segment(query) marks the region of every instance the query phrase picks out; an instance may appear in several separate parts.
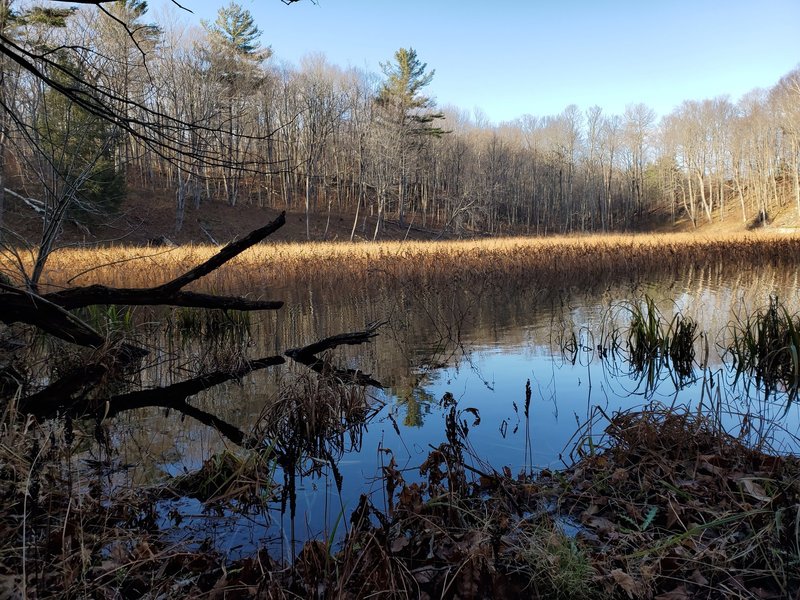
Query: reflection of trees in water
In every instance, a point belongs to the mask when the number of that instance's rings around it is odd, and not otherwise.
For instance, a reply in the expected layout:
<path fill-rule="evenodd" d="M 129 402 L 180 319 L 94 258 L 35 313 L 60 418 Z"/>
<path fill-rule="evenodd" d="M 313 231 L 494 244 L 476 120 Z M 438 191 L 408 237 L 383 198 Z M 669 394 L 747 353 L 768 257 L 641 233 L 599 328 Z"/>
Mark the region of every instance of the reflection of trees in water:
<path fill-rule="evenodd" d="M 395 398 L 403 427 L 420 427 L 439 404 L 428 390 L 439 366 L 455 366 L 476 349 L 497 346 L 525 348 L 532 353 L 550 354 L 554 349 L 554 329 L 580 326 L 586 331 L 596 331 L 614 305 L 646 290 L 667 316 L 677 309 L 698 319 L 700 329 L 711 332 L 712 339 L 743 303 L 751 308 L 772 292 L 788 299 L 797 282 L 797 269 L 725 273 L 725 269 L 698 266 L 689 270 L 683 280 L 660 280 L 637 283 L 598 280 L 590 289 L 562 288 L 538 289 L 522 286 L 512 289 L 473 285 L 461 288 L 454 284 L 421 292 L 404 288 L 361 288 L 335 294 L 323 284 L 290 301 L 284 314 L 253 315 L 246 328 L 240 323 L 230 331 L 215 322 L 199 328 L 195 336 L 176 337 L 166 326 L 160 329 L 154 344 L 174 351 L 140 375 L 142 383 L 167 383 L 189 365 L 225 363 L 224 357 L 211 347 L 209 333 L 216 331 L 230 345 L 247 350 L 248 355 L 268 356 L 277 348 L 298 347 L 337 331 L 362 329 L 365 322 L 389 319 L 388 331 L 367 346 L 335 348 L 329 355 L 330 363 L 374 374 Z M 342 457 L 362 443 L 363 426 L 379 407 L 367 400 L 353 397 L 353 411 L 342 410 L 321 394 L 302 388 L 287 400 L 286 375 L 268 369 L 195 395 L 187 405 L 162 404 L 162 409 L 146 408 L 121 416 L 112 424 L 118 462 L 140 465 L 124 476 L 141 483 L 163 479 L 163 468 L 193 470 L 223 450 L 231 440 L 244 446 L 243 453 L 268 449 L 279 467 L 278 478 L 282 477 L 281 496 L 288 513 L 295 516 L 297 495 L 303 477 L 321 477 L 324 470 L 340 486 L 337 464 Z M 289 376 L 306 367 L 288 367 Z M 176 419 L 176 409 L 191 418 Z M 764 429 L 767 420 L 752 421 Z M 620 372 L 619 382 L 631 373 Z M 164 416 L 168 405 L 173 414 Z"/>
<path fill-rule="evenodd" d="M 359 352 L 350 356 L 354 360 L 360 356 L 385 384 L 393 386 L 412 385 L 416 369 L 455 364 L 466 349 L 484 346 L 539 346 L 548 348 L 557 337 L 553 330 L 566 326 L 586 327 L 596 333 L 600 332 L 611 306 L 648 293 L 667 319 L 679 311 L 697 321 L 699 330 L 709 332 L 713 341 L 741 308 L 767 304 L 771 293 L 800 304 L 794 293 L 800 283 L 800 271 L 796 266 L 750 269 L 717 265 L 693 264 L 680 273 L 670 273 L 665 277 L 640 280 L 633 276 L 622 278 L 601 277 L 592 281 L 552 282 L 550 287 L 532 286 L 520 281 L 503 287 L 481 281 L 480 277 L 440 282 L 409 284 L 393 281 L 343 290 L 323 281 L 315 284 L 314 292 L 287 288 L 287 304 L 293 308 L 278 317 L 281 341 L 292 343 L 337 329 L 355 329 L 370 321 L 387 319 L 388 327 L 367 354 Z"/>
<path fill-rule="evenodd" d="M 739 310 L 765 304 L 771 292 L 788 301 L 800 302 L 793 292 L 798 284 L 798 268 L 742 269 L 696 263 L 678 276 L 642 281 L 602 278 L 576 285 L 555 281 L 550 289 L 536 288 L 521 283 L 502 288 L 475 278 L 419 290 L 396 282 L 355 286 L 345 290 L 323 280 L 309 286 L 285 287 L 281 292 L 287 301 L 285 309 L 276 314 L 251 315 L 247 344 L 250 354 L 267 356 L 277 348 L 298 347 L 334 332 L 360 329 L 368 322 L 385 319 L 390 322 L 374 343 L 356 348 L 337 348 L 331 358 L 337 364 L 371 373 L 388 388 L 405 410 L 404 424 L 420 424 L 424 419 L 431 399 L 424 394 L 425 382 L 419 374 L 460 363 L 466 352 L 486 346 L 517 347 L 538 355 L 560 352 L 556 330 L 600 331 L 611 306 L 647 291 L 668 319 L 678 309 L 698 322 L 698 330 L 707 332 L 713 365 L 720 334 Z M 192 404 L 248 431 L 265 407 L 276 401 L 282 378 L 268 369 L 194 397 Z M 163 418 L 162 413 L 151 413 L 155 425 L 135 435 L 139 444 L 170 447 L 176 437 L 187 438 L 180 451 L 190 464 L 198 464 L 221 446 L 218 434 L 200 425 Z M 202 339 L 184 341 L 180 360 L 192 362 L 209 353 Z M 168 376 L 163 365 L 142 374 L 143 381 L 156 381 Z"/>
<path fill-rule="evenodd" d="M 409 391 L 420 387 L 419 372 L 458 364 L 472 348 L 490 346 L 525 347 L 536 353 L 559 352 L 557 331 L 582 327 L 598 335 L 604 325 L 623 327 L 624 321 L 606 324 L 611 307 L 646 291 L 668 319 L 678 310 L 698 321 L 698 331 L 708 332 L 711 350 L 734 314 L 744 305 L 749 307 L 766 302 L 770 292 L 792 300 L 798 277 L 798 269 L 741 270 L 713 265 L 693 265 L 681 276 L 640 282 L 599 279 L 584 287 L 554 284 L 550 289 L 532 288 L 522 284 L 506 288 L 481 283 L 479 278 L 419 290 L 408 284 L 357 286 L 344 290 L 322 280 L 312 288 L 288 287 L 281 291 L 287 296 L 287 308 L 279 313 L 255 317 L 251 325 L 251 352 L 267 356 L 274 348 L 299 346 L 332 332 L 362 328 L 365 323 L 385 319 L 389 323 L 372 345 L 337 349 L 335 362 L 372 373 L 384 384 L 403 393 L 396 394 L 401 400 L 409 396 Z M 235 422 L 258 414 L 275 387 L 276 379 L 271 373 L 262 373 L 245 380 L 242 386 L 228 386 L 224 394 L 207 395 L 205 400 Z M 420 403 L 421 397 L 412 397 L 409 404 Z M 424 417 L 424 401 L 418 414 Z M 712 350 L 710 359 L 713 363 L 717 357 Z"/>
<path fill-rule="evenodd" d="M 407 427 L 420 427 L 423 425 L 424 417 L 431 412 L 431 408 L 437 404 L 437 399 L 422 387 L 424 381 L 427 381 L 428 377 L 422 376 L 414 386 L 397 387 L 389 390 L 396 398 L 396 404 L 406 411 L 403 420 L 403 425 Z"/>

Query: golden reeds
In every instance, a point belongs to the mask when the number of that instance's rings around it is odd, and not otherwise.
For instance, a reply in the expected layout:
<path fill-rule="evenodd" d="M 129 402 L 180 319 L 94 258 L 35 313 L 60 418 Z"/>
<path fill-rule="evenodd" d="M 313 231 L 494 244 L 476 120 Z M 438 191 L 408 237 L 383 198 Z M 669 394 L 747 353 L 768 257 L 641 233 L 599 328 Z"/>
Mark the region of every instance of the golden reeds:
<path fill-rule="evenodd" d="M 763 264 L 789 261 L 800 254 L 800 236 L 755 233 L 701 236 L 689 234 L 625 235 L 537 238 L 506 238 L 460 241 L 423 242 L 414 241 L 373 243 L 267 243 L 256 246 L 197 284 L 198 288 L 217 292 L 262 294 L 265 290 L 305 281 L 362 282 L 389 280 L 409 281 L 459 277 L 536 282 L 559 285 L 581 285 L 595 278 L 616 274 L 632 276 L 718 262 L 725 264 Z M 53 254 L 48 263 L 46 283 L 55 287 L 100 283 L 122 287 L 141 287 L 157 285 L 174 277 L 211 256 L 219 247 L 204 245 L 190 245 L 167 249 L 121 246 L 85 249 L 64 249 Z M 0 264 L 0 270 L 13 275 L 12 266 Z"/>

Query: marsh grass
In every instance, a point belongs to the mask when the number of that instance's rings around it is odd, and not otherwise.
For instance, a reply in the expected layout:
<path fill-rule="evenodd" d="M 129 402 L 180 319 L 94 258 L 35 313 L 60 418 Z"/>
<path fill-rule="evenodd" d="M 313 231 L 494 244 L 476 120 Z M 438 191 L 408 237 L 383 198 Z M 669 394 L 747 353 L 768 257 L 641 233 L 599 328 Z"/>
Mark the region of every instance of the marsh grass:
<path fill-rule="evenodd" d="M 645 295 L 642 299 L 625 303 L 623 307 L 630 315 L 627 335 L 626 356 L 635 371 L 644 375 L 651 389 L 663 369 L 668 369 L 677 376 L 679 383 L 692 377 L 695 357 L 695 343 L 698 337 L 697 322 L 677 311 L 671 318 L 667 318 L 661 311 L 652 297 Z M 612 352 L 618 352 L 617 337 L 612 342 Z"/>
<path fill-rule="evenodd" d="M 233 310 L 211 309 L 200 309 L 180 307 L 173 310 L 168 323 L 168 327 L 176 329 L 182 339 L 190 340 L 199 339 L 213 340 L 223 343 L 230 339 L 238 340 L 251 335 L 251 320 L 248 312 Z"/>
<path fill-rule="evenodd" d="M 92 305 L 78 311 L 81 318 L 92 327 L 106 336 L 116 339 L 126 336 L 133 336 L 135 327 L 133 308 L 114 305 Z"/>
<path fill-rule="evenodd" d="M 248 597 L 449 597 L 597 597 L 712 596 L 715 589 L 736 597 L 786 596 L 800 587 L 799 470 L 796 459 L 757 452 L 695 413 L 663 409 L 612 416 L 603 439 L 592 438 L 591 451 L 564 472 L 517 477 L 482 465 L 464 440 L 479 415 L 457 406 L 452 397 L 444 399 L 446 444 L 432 450 L 417 482 L 406 482 L 397 466 L 382 471 L 389 507 L 376 508 L 366 496 L 351 515 L 342 546 L 333 543 L 333 535 L 306 543 L 292 566 L 274 561 L 264 552 L 235 563 L 206 549 L 191 550 L 164 542 L 156 521 L 155 498 L 145 489 L 110 487 L 111 455 L 107 437 L 79 431 L 67 420 L 43 425 L 16 414 L 10 402 L 0 423 L 0 494 L 6 507 L 0 518 L 0 586 L 29 597 L 223 597 L 227 594 Z M 783 237 L 773 246 L 754 236 L 734 248 L 722 242 L 666 237 L 657 243 L 639 238 L 448 243 L 442 245 L 262 246 L 217 275 L 216 290 L 269 289 L 275 284 L 324 278 L 339 283 L 351 275 L 356 282 L 411 280 L 421 283 L 458 274 L 460 287 L 483 281 L 501 285 L 578 285 L 610 275 L 628 277 L 715 260 L 791 260 L 798 242 Z M 343 385 L 333 377 L 312 375 L 283 385 L 281 394 L 266 408 L 246 450 L 217 454 L 179 484 L 211 503 L 263 503 L 279 496 L 294 514 L 296 475 L 319 474 L 327 467 L 341 486 L 336 466 L 344 451 L 361 446 L 363 427 L 377 406 L 361 389 Z M 697 331 L 692 322 L 668 320 L 646 299 L 627 309 L 636 334 L 608 337 L 650 381 L 665 364 L 677 372 L 693 363 Z M 239 360 L 240 348 L 229 352 L 231 338 L 246 344 L 248 324 L 221 313 L 209 317 L 177 311 L 172 316 L 188 342 L 220 339 L 218 363 Z M 125 276 L 120 269 L 94 269 L 81 278 L 117 285 L 156 285 L 183 270 L 198 257 L 180 258 L 181 249 L 145 259 L 154 266 Z M 83 266 L 73 253 L 51 273 L 53 285 L 61 285 L 101 256 L 89 253 Z M 96 448 L 101 458 L 95 471 L 76 468 L 78 452 Z M 568 515 L 582 524 L 578 537 L 564 535 L 553 516 Z M 97 318 L 116 327 L 117 317 L 106 313 Z M 102 260 L 119 260 L 110 249 Z"/>
<path fill-rule="evenodd" d="M 626 236 L 620 235 L 542 238 L 503 238 L 460 241 L 426 242 L 262 244 L 252 248 L 198 284 L 202 288 L 228 291 L 251 291 L 260 294 L 295 281 L 347 281 L 356 284 L 373 284 L 387 277 L 408 282 L 462 277 L 465 281 L 492 281 L 504 285 L 537 284 L 586 286 L 603 278 L 621 276 L 635 279 L 646 273 L 681 272 L 690 267 L 716 263 L 736 265 L 740 263 L 757 264 L 790 262 L 800 251 L 800 237 L 753 233 L 710 237 L 681 234 Z M 176 276 L 216 252 L 217 246 L 189 245 L 155 253 L 147 247 L 116 247 L 61 250 L 51 255 L 47 282 L 52 286 L 81 285 L 98 282 L 123 287 L 158 285 Z M 11 272 L 13 265 L 2 265 L 5 272 Z"/>
<path fill-rule="evenodd" d="M 295 476 L 318 474 L 326 467 L 331 467 L 337 486 L 341 490 L 342 479 L 337 467 L 338 461 L 346 451 L 360 449 L 364 425 L 382 406 L 380 402 L 370 399 L 363 387 L 342 383 L 332 376 L 313 373 L 304 373 L 283 381 L 277 398 L 265 406 L 255 428 L 254 439 L 257 445 L 266 445 L 273 448 L 277 461 L 283 472 L 286 485 L 293 483 Z"/>
<path fill-rule="evenodd" d="M 276 492 L 279 486 L 275 483 L 275 472 L 277 464 L 270 448 L 237 452 L 226 450 L 209 458 L 197 471 L 175 477 L 168 486 L 181 495 L 192 497 L 212 506 L 225 506 L 240 511 L 249 511 L 255 508 L 265 508 L 269 502 L 274 501 Z"/>
<path fill-rule="evenodd" d="M 746 373 L 755 376 L 757 385 L 764 385 L 768 392 L 780 387 L 787 392 L 790 402 L 796 399 L 800 386 L 800 315 L 790 313 L 783 303 L 776 297 L 771 297 L 768 306 L 733 322 L 729 327 L 731 340 L 725 354 L 732 359 L 737 379 Z"/>
<path fill-rule="evenodd" d="M 695 380 L 695 366 L 705 367 L 708 358 L 707 337 L 704 332 L 699 332 L 697 321 L 677 310 L 670 316 L 660 309 L 653 297 L 645 294 L 640 297 L 614 304 L 606 311 L 597 334 L 585 326 L 576 330 L 574 322 L 563 318 L 553 326 L 554 332 L 551 337 L 561 352 L 562 357 L 573 365 L 579 360 L 601 359 L 605 369 L 613 375 L 627 375 L 637 381 L 643 382 L 645 395 L 653 392 L 662 380 L 671 379 L 677 390 Z M 701 358 L 697 360 L 698 345 L 701 349 Z"/>
<path fill-rule="evenodd" d="M 152 338 L 161 340 L 160 346 L 168 351 L 160 358 L 168 365 L 171 372 L 178 373 L 183 369 L 189 369 L 194 372 L 200 371 L 235 370 L 245 365 L 251 352 L 254 337 L 251 315 L 246 312 L 231 310 L 209 310 L 179 307 L 151 313 L 151 322 L 146 327 Z"/>

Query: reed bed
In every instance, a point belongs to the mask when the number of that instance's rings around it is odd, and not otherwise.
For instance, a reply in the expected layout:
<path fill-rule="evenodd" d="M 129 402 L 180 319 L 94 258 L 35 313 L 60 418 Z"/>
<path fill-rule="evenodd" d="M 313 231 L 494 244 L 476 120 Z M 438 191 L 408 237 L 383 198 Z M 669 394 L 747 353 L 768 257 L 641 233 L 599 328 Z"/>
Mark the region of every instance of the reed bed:
<path fill-rule="evenodd" d="M 574 237 L 481 239 L 464 241 L 355 243 L 265 243 L 251 249 L 196 285 L 206 291 L 263 294 L 266 290 L 305 281 L 360 282 L 378 282 L 385 279 L 407 281 L 461 277 L 503 283 L 511 280 L 561 285 L 582 285 L 606 276 L 631 276 L 675 270 L 717 262 L 721 264 L 782 264 L 793 261 L 800 253 L 800 236 L 758 233 L 710 236 L 683 234 L 641 235 L 602 235 Z M 123 287 L 145 287 L 159 284 L 178 275 L 214 254 L 220 248 L 208 245 L 190 245 L 170 249 L 124 246 L 59 250 L 50 257 L 45 283 L 57 287 L 98 283 Z M 13 265 L 0 263 L 0 269 L 13 277 Z"/>

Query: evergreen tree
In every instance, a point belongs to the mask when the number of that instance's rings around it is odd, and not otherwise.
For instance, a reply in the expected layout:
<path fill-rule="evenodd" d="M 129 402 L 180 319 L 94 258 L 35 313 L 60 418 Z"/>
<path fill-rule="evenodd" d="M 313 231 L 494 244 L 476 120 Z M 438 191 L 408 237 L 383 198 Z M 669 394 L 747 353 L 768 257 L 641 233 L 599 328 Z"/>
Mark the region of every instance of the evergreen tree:
<path fill-rule="evenodd" d="M 427 72 L 427 63 L 421 62 L 413 48 L 401 48 L 395 53 L 394 62 L 380 63 L 386 79 L 380 88 L 376 100 L 384 130 L 384 138 L 391 143 L 383 151 L 384 159 L 397 174 L 397 218 L 403 225 L 406 203 L 416 201 L 413 197 L 409 198 L 409 175 L 414 173 L 425 147 L 425 138 L 440 137 L 446 132 L 432 123 L 443 118 L 443 114 L 431 111 L 436 106 L 432 99 L 422 94 L 421 90 L 432 82 L 435 71 Z M 385 199 L 380 199 L 378 212 L 380 224 Z"/>
<path fill-rule="evenodd" d="M 18 67 L 9 58 L 8 54 L 1 54 L 0 59 L 0 243 L 4 237 L 5 190 L 7 185 L 5 169 L 10 130 L 14 121 L 12 113 L 17 112 L 15 104 L 19 99 L 13 92 L 18 82 Z M 73 13 L 73 9 L 36 6 L 21 10 L 14 10 L 13 0 L 0 0 L 0 34 L 4 39 L 18 42 L 18 32 L 26 26 L 42 26 L 50 28 L 65 27 L 67 17 Z"/>
<path fill-rule="evenodd" d="M 231 2 L 228 6 L 222 7 L 218 10 L 217 18 L 213 24 L 203 22 L 209 34 L 213 52 L 229 57 L 233 57 L 259 63 L 272 56 L 270 47 L 263 48 L 259 39 L 263 33 L 257 26 L 250 12 L 235 2 Z"/>
<path fill-rule="evenodd" d="M 396 123 L 404 128 L 404 133 L 431 135 L 438 137 L 446 132 L 442 129 L 431 125 L 435 120 L 443 118 L 442 113 L 429 112 L 435 105 L 434 101 L 421 93 L 422 89 L 431 83 L 436 71 L 427 72 L 427 63 L 421 62 L 413 48 L 401 48 L 394 55 L 395 62 L 381 63 L 381 68 L 387 79 L 380 88 L 377 99 L 378 105 L 386 111 Z"/>
<path fill-rule="evenodd" d="M 119 0 L 110 5 L 106 9 L 116 20 L 123 23 L 125 27 L 123 34 L 129 41 L 138 46 L 140 53 L 146 49 L 141 46 L 142 42 L 147 42 L 147 46 L 153 46 L 158 40 L 162 30 L 157 24 L 141 22 L 148 10 L 148 3 L 144 0 Z M 119 23 L 115 22 L 110 24 L 113 27 Z"/>
<path fill-rule="evenodd" d="M 59 93 L 51 89 L 45 92 L 36 127 L 39 150 L 51 168 L 51 182 L 47 185 L 51 197 L 50 206 L 68 203 L 67 212 L 74 218 L 87 218 L 115 211 L 125 194 L 125 182 L 123 172 L 115 167 L 113 125 L 81 108 Z M 79 68 L 73 63 L 63 58 L 59 61 L 62 72 L 56 72 L 51 76 L 56 80 L 72 80 L 80 78 Z M 73 72 L 73 77 L 67 76 L 67 72 Z"/>

